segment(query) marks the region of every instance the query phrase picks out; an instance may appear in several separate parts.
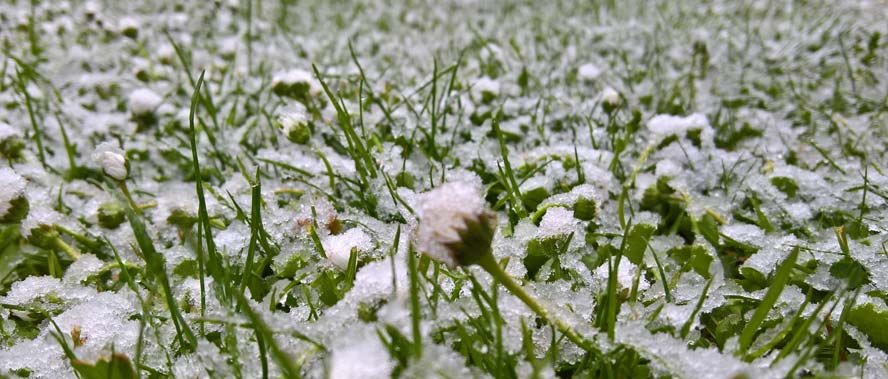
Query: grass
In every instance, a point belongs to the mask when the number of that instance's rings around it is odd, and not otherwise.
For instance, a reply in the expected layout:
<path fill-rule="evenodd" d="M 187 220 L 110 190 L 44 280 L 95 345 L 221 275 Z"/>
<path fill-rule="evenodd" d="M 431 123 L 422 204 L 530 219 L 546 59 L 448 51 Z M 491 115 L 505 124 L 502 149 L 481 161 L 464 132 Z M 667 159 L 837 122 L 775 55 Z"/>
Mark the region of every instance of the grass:
<path fill-rule="evenodd" d="M 625 1 L 582 6 L 560 1 L 534 7 L 512 4 L 339 4 L 248 1 L 208 8 L 150 2 L 130 11 L 108 6 L 90 17 L 80 2 L 56 9 L 37 1 L 0 5 L 2 13 L 24 16 L 1 19 L 0 117 L 24 146 L 20 157 L 6 155 L 16 141 L 0 132 L 0 164 L 26 179 L 30 218 L 0 225 L 0 376 L 48 375 L 38 361 L 8 358 L 28 346 L 62 348 L 68 375 L 87 378 L 110 372 L 138 377 L 337 377 L 350 356 L 361 356 L 372 377 L 672 377 L 729 374 L 727 367 L 758 367 L 775 377 L 829 376 L 885 372 L 878 351 L 888 351 L 888 290 L 878 278 L 888 253 L 885 175 L 886 31 L 877 18 L 883 4 L 813 2 L 792 9 L 766 4 Z M 459 178 L 479 183 L 487 205 L 500 216 L 491 257 L 478 269 L 454 270 L 417 252 L 415 225 L 423 221 L 422 193 Z M 135 305 L 115 321 L 138 326 L 134 337 L 107 330 L 119 343 L 94 347 L 100 338 L 58 328 L 79 302 L 72 289 L 126 298 Z M 89 159 L 93 145 L 116 140 L 126 151 L 132 177 L 114 187 Z M 656 137 L 646 126 L 653 115 L 689 116 L 699 112 L 709 125 L 677 127 L 673 133 Z M 282 113 L 304 111 L 311 132 L 304 144 L 291 142 L 275 126 Z M 132 115 L 129 92 L 145 87 L 162 94 L 162 105 L 146 119 Z M 271 77 L 295 69 L 306 72 L 305 90 L 274 91 Z M 352 228 L 366 234 L 370 244 L 343 248 L 349 257 L 343 268 L 329 263 Z M 121 223 L 111 228 L 97 221 L 96 207 L 112 201 L 125 205 Z M 123 36 L 112 21 L 130 14 L 140 20 L 137 36 Z M 62 284 L 41 295 L 20 292 L 33 281 Z M 619 91 L 619 105 L 605 104 L 600 95 L 606 87 Z M 94 362 L 81 362 L 81 345 L 103 352 Z M 601 69 L 596 78 L 582 78 L 577 67 L 589 63 Z M 498 84 L 495 93 L 479 91 L 482 77 Z M 711 360 L 707 372 L 693 371 L 701 355 Z M 235 54 L 221 52 L 230 37 L 239 42 Z M 574 218 L 557 220 L 555 208 L 573 211 Z M 650 349 L 650 337 L 664 347 Z"/>

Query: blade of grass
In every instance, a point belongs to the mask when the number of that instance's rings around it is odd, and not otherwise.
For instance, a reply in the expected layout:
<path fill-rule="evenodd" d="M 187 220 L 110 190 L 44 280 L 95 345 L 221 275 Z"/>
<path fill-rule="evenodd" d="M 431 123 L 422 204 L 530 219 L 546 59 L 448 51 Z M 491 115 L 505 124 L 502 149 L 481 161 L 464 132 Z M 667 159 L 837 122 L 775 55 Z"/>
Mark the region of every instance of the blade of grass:
<path fill-rule="evenodd" d="M 179 341 L 180 345 L 185 351 L 193 352 L 197 345 L 197 339 L 193 332 L 187 324 L 179 309 L 178 305 L 171 287 L 169 278 L 165 269 L 165 264 L 163 255 L 157 252 L 146 230 L 144 225 L 132 208 L 128 207 L 126 213 L 140 250 L 146 262 L 146 270 L 156 278 L 161 284 L 168 309 L 170 313 L 170 317 L 177 332 L 176 336 Z"/>
<path fill-rule="evenodd" d="M 251 187 L 251 211 L 250 224 L 251 234 L 248 247 L 248 252 L 244 267 L 239 290 L 240 294 L 243 295 L 253 272 L 253 263 L 256 251 L 258 247 L 259 232 L 262 224 L 261 215 L 261 179 L 260 170 L 257 166 L 256 171 L 256 175 Z"/>
<path fill-rule="evenodd" d="M 713 277 L 710 277 L 705 286 L 692 313 L 689 318 L 686 322 L 682 327 L 681 332 L 681 338 L 685 339 L 689 333 L 695 319 L 700 310 L 701 310 L 705 300 L 707 298 L 709 289 L 713 281 Z"/>
<path fill-rule="evenodd" d="M 205 71 L 202 71 L 195 86 L 191 101 L 191 105 L 189 117 L 190 139 L 193 167 L 195 174 L 196 189 L 198 200 L 198 215 L 199 221 L 203 227 L 203 232 L 206 236 L 207 260 L 206 265 L 207 271 L 220 291 L 217 291 L 217 295 L 223 303 L 229 303 L 230 290 L 228 281 L 225 276 L 225 271 L 222 265 L 221 257 L 217 251 L 213 238 L 212 227 L 208 214 L 204 192 L 203 182 L 197 149 L 195 120 L 195 115 L 197 111 L 198 102 L 200 98 L 200 90 L 204 80 Z M 199 228 L 198 239 L 198 249 L 200 250 L 201 243 L 200 240 L 200 230 Z M 201 254 L 198 252 L 198 258 L 201 259 Z"/>
<path fill-rule="evenodd" d="M 257 336 L 257 341 L 260 337 L 263 342 L 267 343 L 272 356 L 279 366 L 286 378 L 301 378 L 301 370 L 293 363 L 293 359 L 282 350 L 275 339 L 272 331 L 261 317 L 248 303 L 246 298 L 240 292 L 234 292 L 235 296 L 240 308 L 250 321 Z"/>
<path fill-rule="evenodd" d="M 777 270 L 769 288 L 764 297 L 751 318 L 742 331 L 739 340 L 739 344 L 738 355 L 745 355 L 761 325 L 776 302 L 780 294 L 787 283 L 798 256 L 799 252 L 799 248 L 794 248 Z"/>
<path fill-rule="evenodd" d="M 494 117 L 492 121 L 492 126 L 496 135 L 500 147 L 500 151 L 503 161 L 505 175 L 516 203 L 519 218 L 524 218 L 527 214 L 528 211 L 524 204 L 524 200 L 520 191 L 520 187 L 517 181 L 508 157 L 508 150 L 503 136 L 499 126 L 499 121 L 503 115 L 502 109 L 499 109 Z"/>

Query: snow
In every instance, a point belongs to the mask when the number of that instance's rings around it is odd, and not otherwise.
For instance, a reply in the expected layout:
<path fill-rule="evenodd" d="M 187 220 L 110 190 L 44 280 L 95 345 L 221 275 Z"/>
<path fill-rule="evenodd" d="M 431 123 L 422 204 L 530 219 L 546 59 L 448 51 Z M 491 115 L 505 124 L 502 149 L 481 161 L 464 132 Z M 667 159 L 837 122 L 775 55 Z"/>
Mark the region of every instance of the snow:
<path fill-rule="evenodd" d="M 129 108 L 133 115 L 145 115 L 153 113 L 164 100 L 156 93 L 150 89 L 145 88 L 141 88 L 132 92 L 129 97 Z"/>
<path fill-rule="evenodd" d="M 691 129 L 701 129 L 709 126 L 706 116 L 699 113 L 695 113 L 685 117 L 669 115 L 657 115 L 651 118 L 647 124 L 649 130 L 653 133 L 657 135 L 667 136 L 671 134 L 681 134 Z"/>
<path fill-rule="evenodd" d="M 683 378 L 718 379 L 742 376 L 747 376 L 761 378 L 772 378 L 783 377 L 774 372 L 766 374 L 730 355 L 721 354 L 716 348 L 698 348 L 690 351 L 685 342 L 674 338 L 662 333 L 654 334 L 648 331 L 643 322 L 639 321 L 617 324 L 618 342 L 627 344 L 639 350 L 642 356 L 652 360 L 653 366 Z"/>
<path fill-rule="evenodd" d="M 89 276 L 98 272 L 107 264 L 92 254 L 82 254 L 80 258 L 71 264 L 64 273 L 63 281 L 78 284 L 87 279 Z"/>
<path fill-rule="evenodd" d="M 41 227 L 52 227 L 58 224 L 64 219 L 64 216 L 55 210 L 42 206 L 36 206 L 32 204 L 29 212 L 26 218 L 21 222 L 22 236 L 27 238 L 29 236 L 37 229 Z"/>
<path fill-rule="evenodd" d="M 283 85 L 290 86 L 298 84 L 303 84 L 308 85 L 311 93 L 316 93 L 320 91 L 320 86 L 317 82 L 313 73 L 301 69 L 295 68 L 290 70 L 279 72 L 273 76 L 271 86 L 275 87 L 279 85 Z"/>
<path fill-rule="evenodd" d="M 325 252 L 329 260 L 337 267 L 343 270 L 347 269 L 351 253 L 354 251 L 359 253 L 370 251 L 373 246 L 369 235 L 359 228 L 353 228 L 341 234 L 332 235 L 324 239 L 322 243 Z"/>
<path fill-rule="evenodd" d="M 560 1 L 540 6 L 457 0 L 414 5 L 401 2 L 306 2 L 297 7 L 281 2 L 218 1 L 208 8 L 187 1 L 173 6 L 150 0 L 136 7 L 104 1 L 7 2 L 0 4 L 0 40 L 6 41 L 0 72 L 0 149 L 25 147 L 0 162 L 0 377 L 76 378 L 41 310 L 52 316 L 79 359 L 89 362 L 114 350 L 134 360 L 140 342 L 142 365 L 179 378 L 262 376 L 255 332 L 226 287 L 238 292 L 253 231 L 262 231 L 244 295 L 272 330 L 285 356 L 301 366 L 305 378 L 418 377 L 555 377 L 576 366 L 575 376 L 596 375 L 582 365 L 590 355 L 538 320 L 540 316 L 480 267 L 460 267 L 459 243 L 470 221 L 497 221 L 490 249 L 511 276 L 549 311 L 599 347 L 606 358 L 629 362 L 635 372 L 675 378 L 786 377 L 799 354 L 773 364 L 779 346 L 747 364 L 738 350 L 738 335 L 767 289 L 750 290 L 744 276 L 753 270 L 769 278 L 793 249 L 800 248 L 798 265 L 752 345 L 757 350 L 797 314 L 809 288 L 816 290 L 802 316 L 837 326 L 844 304 L 819 295 L 840 294 L 846 280 L 836 277 L 835 264 L 845 258 L 835 233 L 845 227 L 851 258 L 869 271 L 856 302 L 884 307 L 888 284 L 888 210 L 884 120 L 886 4 L 878 1 L 785 3 L 781 2 L 673 1 L 652 8 L 641 2 L 613 2 L 609 7 Z M 116 180 L 126 180 L 152 244 L 164 258 L 173 298 L 198 338 L 194 351 L 180 348 L 164 294 L 126 222 L 113 229 L 97 221 L 99 209 L 120 200 Z M 793 376 L 881 377 L 888 357 L 874 330 L 848 321 L 838 367 L 819 356 L 805 362 Z M 205 69 L 205 82 L 195 112 L 195 140 L 214 241 L 231 280 L 196 276 L 197 251 L 206 252 L 207 236 L 191 225 L 170 225 L 169 215 L 198 216 L 189 125 L 195 78 Z M 623 258 L 613 279 L 607 271 L 630 226 L 643 223 L 658 227 L 640 263 Z M 419 265 L 419 336 L 414 336 L 407 258 L 418 251 L 444 264 Z M 620 303 L 613 341 L 598 325 L 603 291 L 616 278 Z M 389 330 L 423 341 L 423 357 L 404 361 L 383 342 Z M 528 244 L 561 241 L 573 232 L 571 244 L 546 261 L 532 279 Z M 641 204 L 646 191 L 666 176 L 675 193 L 654 204 Z M 514 373 L 503 374 L 479 362 L 497 362 L 499 341 L 507 357 L 519 357 Z M 680 257 L 690 250 L 713 258 L 703 276 Z M 261 229 L 252 224 L 252 176 L 259 172 Z M 106 243 L 115 247 L 139 285 L 133 294 Z M 481 305 L 495 289 L 501 330 L 489 324 L 491 308 Z M 537 365 L 524 359 L 524 324 L 532 339 Z M 21 221 L 2 217 L 26 200 L 30 208 Z M 352 251 L 359 263 L 353 281 L 344 273 Z M 268 354 L 269 378 L 284 375 L 272 354 Z M 501 145 L 491 126 L 497 114 L 505 143 Z M 516 183 L 502 171 L 505 158 L 509 159 Z M 805 339 L 800 349 L 816 346 L 823 338 Z M 502 336 L 467 341 L 460 326 L 473 336 Z M 61 241 L 80 252 L 63 255 Z M 812 315 L 818 305 L 835 312 Z M 511 203 L 515 194 L 535 201 Z M 336 107 L 349 112 L 347 126 Z M 324 347 L 293 337 L 296 332 Z M 322 78 L 335 100 L 322 91 Z"/>
<path fill-rule="evenodd" d="M 621 259 L 617 271 L 617 281 L 619 289 L 628 290 L 633 287 L 638 270 L 638 266 L 625 259 Z M 597 268 L 592 278 L 600 283 L 606 283 L 609 276 L 609 271 L 608 264 L 606 263 Z M 642 275 L 639 279 L 638 286 L 639 291 L 643 291 L 650 287 L 650 283 Z"/>
<path fill-rule="evenodd" d="M 544 238 L 560 236 L 565 236 L 575 231 L 578 220 L 574 218 L 574 211 L 561 207 L 548 208 L 542 218 L 536 235 L 540 238 Z"/>
<path fill-rule="evenodd" d="M 579 79 L 584 80 L 593 80 L 597 78 L 601 75 L 601 69 L 596 65 L 592 63 L 587 63 L 580 66 L 577 70 L 577 74 Z"/>
<path fill-rule="evenodd" d="M 19 137 L 21 133 L 15 128 L 4 122 L 0 121 L 0 142 L 1 142 L 11 137 Z"/>
<path fill-rule="evenodd" d="M 499 96 L 501 88 L 501 84 L 497 81 L 488 77 L 482 77 L 474 83 L 473 91 L 479 98 L 485 94 L 489 94 L 493 96 Z"/>
<path fill-rule="evenodd" d="M 394 364 L 385 347 L 376 336 L 351 336 L 351 342 L 333 350 L 331 358 L 329 375 L 329 379 L 366 379 L 390 377 Z"/>

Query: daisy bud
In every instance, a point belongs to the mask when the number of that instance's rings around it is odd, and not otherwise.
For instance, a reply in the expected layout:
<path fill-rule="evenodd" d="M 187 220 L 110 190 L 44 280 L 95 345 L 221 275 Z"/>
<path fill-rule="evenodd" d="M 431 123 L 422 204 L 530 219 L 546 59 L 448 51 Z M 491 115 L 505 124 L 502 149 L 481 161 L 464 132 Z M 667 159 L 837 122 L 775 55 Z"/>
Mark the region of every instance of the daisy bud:
<path fill-rule="evenodd" d="M 125 208 L 117 202 L 109 202 L 101 205 L 98 210 L 97 217 L 99 225 L 104 228 L 109 229 L 116 229 L 119 225 L 125 221 L 126 214 L 125 213 Z"/>
<path fill-rule="evenodd" d="M 6 123 L 0 122 L 0 156 L 12 161 L 22 159 L 21 151 L 26 147 L 21 137 L 20 132 Z"/>
<path fill-rule="evenodd" d="M 580 220 L 588 221 L 594 218 L 597 214 L 597 206 L 594 200 L 590 199 L 586 197 L 579 197 L 575 203 L 573 207 L 574 217 Z"/>
<path fill-rule="evenodd" d="M 607 87 L 602 91 L 601 96 L 602 105 L 607 113 L 611 112 L 619 106 L 621 102 L 621 98 L 619 92 L 611 87 Z"/>
<path fill-rule="evenodd" d="M 132 39 L 136 39 L 138 35 L 139 29 L 139 22 L 137 19 L 130 17 L 123 17 L 119 22 L 119 29 L 121 34 L 127 37 Z"/>
<path fill-rule="evenodd" d="M 56 246 L 56 241 L 60 239 L 60 234 L 54 225 L 44 224 L 39 224 L 30 230 L 30 234 L 28 236 L 28 242 L 33 245 L 40 248 L 50 250 L 54 250 Z"/>
<path fill-rule="evenodd" d="M 26 184 L 25 180 L 10 168 L 0 168 L 0 183 L 4 183 L 0 188 L 0 224 L 5 223 L 16 223 L 22 220 L 29 212 L 29 203 L 27 199 L 24 195 L 24 191 Z"/>
<path fill-rule="evenodd" d="M 297 144 L 306 144 L 311 136 L 310 122 L 304 111 L 299 110 L 283 114 L 278 120 L 276 124 L 277 126 L 290 141 Z"/>
<path fill-rule="evenodd" d="M 315 93 L 319 91 L 315 82 L 314 74 L 300 69 L 294 69 L 289 71 L 278 73 L 272 78 L 271 88 L 274 93 L 280 96 L 284 96 L 296 99 L 302 101 L 306 101 Z"/>
<path fill-rule="evenodd" d="M 418 250 L 435 260 L 442 262 L 453 268 L 457 266 L 467 266 L 477 263 L 483 257 L 491 254 L 491 245 L 495 232 L 496 214 L 486 209 L 485 201 L 476 187 L 466 182 L 452 182 L 443 185 L 425 194 L 420 211 L 420 222 L 418 228 Z"/>
<path fill-rule="evenodd" d="M 486 104 L 490 103 L 500 95 L 500 84 L 499 82 L 488 77 L 483 77 L 474 83 L 472 90 L 475 96 L 480 99 L 482 103 Z"/>
<path fill-rule="evenodd" d="M 105 142 L 97 146 L 93 154 L 93 159 L 103 172 L 106 175 L 117 181 L 125 181 L 129 175 L 129 163 L 124 151 L 110 142 Z"/>

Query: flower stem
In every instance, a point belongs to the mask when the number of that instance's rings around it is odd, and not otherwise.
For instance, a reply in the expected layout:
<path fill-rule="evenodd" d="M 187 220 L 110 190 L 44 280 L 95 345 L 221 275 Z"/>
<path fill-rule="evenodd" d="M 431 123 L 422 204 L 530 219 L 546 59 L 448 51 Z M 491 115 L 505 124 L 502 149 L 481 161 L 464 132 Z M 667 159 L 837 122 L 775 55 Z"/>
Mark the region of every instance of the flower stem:
<path fill-rule="evenodd" d="M 130 206 L 134 211 L 135 213 L 140 214 L 142 213 L 142 209 L 135 202 L 132 197 L 127 185 L 125 181 L 118 181 L 118 184 L 121 190 L 128 202 Z"/>
<path fill-rule="evenodd" d="M 53 242 L 53 246 L 59 250 L 63 251 L 65 253 L 70 257 L 75 260 L 79 259 L 81 255 L 77 250 L 68 244 L 62 239 L 57 237 Z"/>
<path fill-rule="evenodd" d="M 412 246 L 407 255 L 410 292 L 411 314 L 414 349 L 413 351 L 417 359 L 421 358 L 422 354 L 422 340 L 420 320 L 421 315 L 420 310 L 419 295 L 419 278 L 416 258 Z"/>
<path fill-rule="evenodd" d="M 540 317 L 552 324 L 560 331 L 571 341 L 585 350 L 591 352 L 598 352 L 598 350 L 592 343 L 581 336 L 573 330 L 570 326 L 550 312 L 544 307 L 533 297 L 524 290 L 510 275 L 505 272 L 495 259 L 491 251 L 482 255 L 477 264 L 479 265 L 514 295 L 524 302 L 530 309 Z"/>

